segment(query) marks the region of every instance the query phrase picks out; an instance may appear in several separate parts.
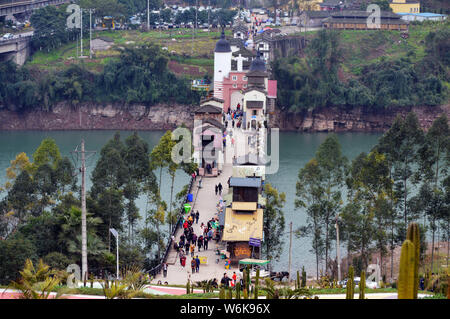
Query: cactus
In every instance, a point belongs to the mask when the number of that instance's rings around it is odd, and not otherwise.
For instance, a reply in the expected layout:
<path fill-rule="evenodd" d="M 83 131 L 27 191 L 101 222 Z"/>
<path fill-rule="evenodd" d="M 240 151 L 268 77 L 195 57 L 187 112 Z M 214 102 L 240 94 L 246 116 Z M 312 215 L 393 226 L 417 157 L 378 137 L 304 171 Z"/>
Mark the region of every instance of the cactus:
<path fill-rule="evenodd" d="M 365 276 L 365 271 L 362 271 L 361 273 L 361 277 L 359 285 L 359 299 L 365 299 L 365 289 L 366 285 Z"/>
<path fill-rule="evenodd" d="M 420 235 L 419 228 L 418 224 L 414 222 L 409 224 L 407 232 L 407 237 L 406 239 L 410 240 L 413 244 L 415 249 L 414 252 L 414 299 L 418 299 L 417 298 L 419 283 L 419 273 L 418 268 L 419 270 L 420 252 Z"/>
<path fill-rule="evenodd" d="M 190 288 L 190 282 L 188 279 L 186 287 L 186 294 L 190 294 L 191 289 Z"/>
<path fill-rule="evenodd" d="M 347 285 L 346 290 L 346 299 L 354 299 L 354 271 L 353 266 L 350 266 L 349 269 Z"/>
<path fill-rule="evenodd" d="M 297 271 L 297 275 L 295 284 L 295 288 L 298 289 L 300 288 L 300 274 L 298 270 Z"/>
<path fill-rule="evenodd" d="M 248 299 L 248 292 L 246 288 L 244 288 L 243 291 L 243 297 L 244 299 Z"/>
<path fill-rule="evenodd" d="M 240 299 L 240 294 L 241 286 L 240 282 L 237 282 L 236 285 L 236 299 Z"/>
<path fill-rule="evenodd" d="M 225 290 L 223 286 L 222 286 L 219 291 L 219 299 L 225 299 Z"/>
<path fill-rule="evenodd" d="M 450 274 L 448 274 L 447 290 L 447 299 L 450 299 Z"/>
<path fill-rule="evenodd" d="M 415 279 L 415 249 L 414 244 L 408 239 L 404 241 L 401 249 L 400 264 L 399 276 L 398 281 L 398 299 L 415 299 L 415 296 L 417 296 L 417 290 L 415 290 L 414 277 Z"/>
<path fill-rule="evenodd" d="M 306 272 L 304 266 L 302 268 L 302 275 L 301 286 L 302 288 L 306 287 Z"/>
<path fill-rule="evenodd" d="M 254 293 L 254 299 L 258 299 L 258 289 L 260 274 L 260 269 L 257 269 L 256 274 L 255 282 Z"/>
<path fill-rule="evenodd" d="M 227 299 L 232 299 L 233 297 L 232 289 L 231 288 L 227 288 L 226 292 L 227 292 L 226 300 Z"/>

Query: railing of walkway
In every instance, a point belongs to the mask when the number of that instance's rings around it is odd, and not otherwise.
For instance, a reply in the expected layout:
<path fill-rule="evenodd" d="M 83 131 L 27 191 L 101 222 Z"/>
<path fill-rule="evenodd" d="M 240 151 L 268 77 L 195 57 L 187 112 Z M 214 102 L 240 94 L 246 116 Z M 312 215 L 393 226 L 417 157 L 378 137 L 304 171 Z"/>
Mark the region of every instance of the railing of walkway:
<path fill-rule="evenodd" d="M 169 253 L 172 243 L 173 245 L 172 236 L 175 236 L 176 232 L 181 225 L 182 225 L 184 218 L 185 211 L 184 208 L 184 204 L 187 203 L 187 194 L 185 198 L 185 199 L 180 209 L 177 222 L 173 227 L 164 253 L 162 258 L 162 262 L 158 265 L 147 272 L 152 276 L 155 276 L 160 273 L 162 268 L 162 264 L 166 259 Z M 188 189 L 188 194 L 191 193 L 194 185 L 194 178 L 191 177 L 191 178 Z M 196 197 L 193 203 L 194 204 L 195 203 Z"/>

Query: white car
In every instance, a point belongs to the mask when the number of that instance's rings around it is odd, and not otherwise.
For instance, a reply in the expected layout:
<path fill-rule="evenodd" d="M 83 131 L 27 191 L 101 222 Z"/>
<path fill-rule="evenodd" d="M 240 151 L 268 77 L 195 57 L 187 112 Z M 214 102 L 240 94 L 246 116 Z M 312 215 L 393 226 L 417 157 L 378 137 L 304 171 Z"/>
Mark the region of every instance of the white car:
<path fill-rule="evenodd" d="M 14 35 L 10 33 L 7 33 L 3 35 L 2 39 L 6 40 L 9 39 L 13 39 L 14 37 Z"/>
<path fill-rule="evenodd" d="M 270 273 L 270 272 L 264 269 L 260 269 L 260 275 L 259 273 L 260 278 L 262 278 L 269 277 Z M 252 280 L 253 279 L 256 277 L 256 269 L 252 269 L 250 272 L 250 276 Z M 240 271 L 239 274 L 241 278 L 244 278 L 243 271 Z"/>

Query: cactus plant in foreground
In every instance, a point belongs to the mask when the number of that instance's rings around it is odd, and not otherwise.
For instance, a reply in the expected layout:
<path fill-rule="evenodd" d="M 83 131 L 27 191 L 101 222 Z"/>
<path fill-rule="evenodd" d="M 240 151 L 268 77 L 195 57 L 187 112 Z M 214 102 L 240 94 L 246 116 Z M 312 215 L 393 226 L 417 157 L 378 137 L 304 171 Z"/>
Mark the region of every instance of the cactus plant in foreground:
<path fill-rule="evenodd" d="M 419 283 L 419 273 L 420 249 L 420 235 L 419 228 L 418 224 L 413 222 L 409 224 L 407 231 L 407 235 L 406 239 L 410 240 L 413 243 L 414 247 L 414 282 L 413 280 L 414 286 L 414 299 L 418 299 L 417 298 Z"/>
<path fill-rule="evenodd" d="M 415 296 L 417 296 L 417 291 L 415 291 L 414 278 L 415 280 L 415 249 L 414 244 L 408 239 L 404 241 L 401 249 L 400 264 L 398 283 L 398 299 L 415 299 Z"/>
<path fill-rule="evenodd" d="M 354 299 L 354 270 L 353 266 L 350 266 L 349 268 L 347 284 L 346 289 L 346 299 Z"/>
<path fill-rule="evenodd" d="M 257 269 L 256 274 L 255 282 L 254 293 L 254 299 L 258 299 L 258 289 L 260 274 L 260 269 Z"/>
<path fill-rule="evenodd" d="M 361 271 L 361 276 L 359 286 L 359 299 L 365 299 L 365 289 L 366 285 L 365 276 L 365 270 Z"/>

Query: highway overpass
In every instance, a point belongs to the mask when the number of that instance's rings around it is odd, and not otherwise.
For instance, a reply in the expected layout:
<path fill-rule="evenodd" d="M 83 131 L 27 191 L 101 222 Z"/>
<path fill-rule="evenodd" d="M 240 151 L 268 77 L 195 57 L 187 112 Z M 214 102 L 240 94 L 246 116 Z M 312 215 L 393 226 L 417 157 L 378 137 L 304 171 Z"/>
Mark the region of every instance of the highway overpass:
<path fill-rule="evenodd" d="M 29 43 L 32 37 L 32 32 L 27 33 L 29 34 L 15 35 L 13 39 L 3 40 L 5 39 L 0 39 L 0 61 L 13 59 L 12 60 L 19 65 L 23 65 L 30 53 Z"/>

